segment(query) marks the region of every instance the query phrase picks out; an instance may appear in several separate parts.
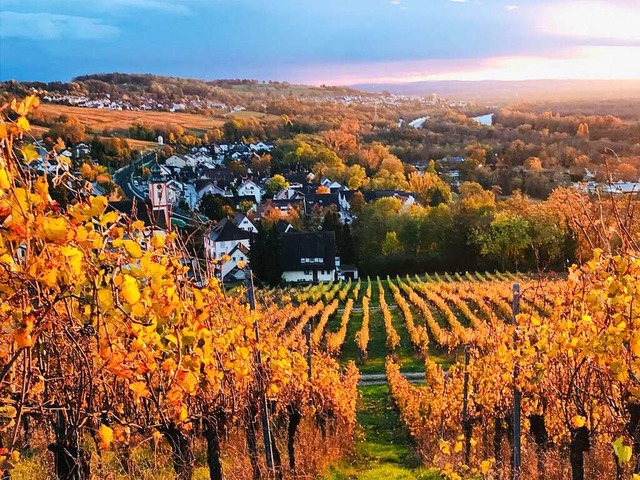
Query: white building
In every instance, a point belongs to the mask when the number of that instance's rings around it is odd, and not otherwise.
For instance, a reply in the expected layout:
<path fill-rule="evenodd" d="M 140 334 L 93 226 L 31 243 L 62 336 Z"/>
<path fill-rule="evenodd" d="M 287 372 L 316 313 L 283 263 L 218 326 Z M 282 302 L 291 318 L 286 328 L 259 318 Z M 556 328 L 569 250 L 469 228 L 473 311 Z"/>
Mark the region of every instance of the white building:
<path fill-rule="evenodd" d="M 281 235 L 282 252 L 281 263 L 283 270 L 283 281 L 288 282 L 328 282 L 336 279 L 337 268 L 335 252 L 335 233 L 331 231 L 322 232 L 292 232 Z"/>
<path fill-rule="evenodd" d="M 262 194 L 260 187 L 251 180 L 246 180 L 238 187 L 237 191 L 239 196 L 254 196 L 258 204 L 261 200 Z"/>
<path fill-rule="evenodd" d="M 227 281 L 237 279 L 243 275 L 239 266 L 240 262 L 246 262 L 248 258 L 252 233 L 243 230 L 238 227 L 229 219 L 225 218 L 218 223 L 204 238 L 204 245 L 207 258 L 211 261 L 215 261 L 216 276 L 223 281 Z M 230 258 L 223 258 L 226 256 Z"/>
<path fill-rule="evenodd" d="M 231 220 L 233 224 L 242 230 L 253 233 L 257 233 L 258 231 L 256 227 L 249 219 L 245 214 L 241 213 L 237 213 Z"/>

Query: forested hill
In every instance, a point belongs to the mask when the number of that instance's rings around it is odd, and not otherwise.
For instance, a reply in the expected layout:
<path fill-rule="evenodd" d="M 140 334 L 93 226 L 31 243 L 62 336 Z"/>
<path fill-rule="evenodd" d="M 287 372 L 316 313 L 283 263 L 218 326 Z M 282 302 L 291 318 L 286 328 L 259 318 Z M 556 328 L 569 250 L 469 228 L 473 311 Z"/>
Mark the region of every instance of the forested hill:
<path fill-rule="evenodd" d="M 181 78 L 147 74 L 104 73 L 77 77 L 68 82 L 21 82 L 9 81 L 0 83 L 0 92 L 5 91 L 15 94 L 25 94 L 31 89 L 49 92 L 61 95 L 83 95 L 89 97 L 109 95 L 114 99 L 125 98 L 131 100 L 143 98 L 151 98 L 158 102 L 177 102 L 196 98 L 203 100 L 228 104 L 240 104 L 247 100 L 256 99 L 271 99 L 279 97 L 317 98 L 360 95 L 371 96 L 372 94 L 345 87 L 312 86 L 296 85 L 285 82 L 270 81 L 266 82 L 245 79 L 207 80 Z"/>

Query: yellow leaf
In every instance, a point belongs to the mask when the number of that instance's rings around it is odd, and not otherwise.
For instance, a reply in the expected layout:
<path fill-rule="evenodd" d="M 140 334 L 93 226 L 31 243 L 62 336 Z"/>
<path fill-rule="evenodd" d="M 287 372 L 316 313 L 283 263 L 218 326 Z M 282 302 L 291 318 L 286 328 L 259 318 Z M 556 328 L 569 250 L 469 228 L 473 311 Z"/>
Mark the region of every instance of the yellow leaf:
<path fill-rule="evenodd" d="M 624 445 L 623 441 L 623 437 L 618 437 L 613 443 L 614 452 L 620 463 L 624 463 L 629 462 L 632 456 L 632 447 L 630 446 Z"/>
<path fill-rule="evenodd" d="M 576 429 L 579 428 L 583 427 L 586 423 L 586 418 L 582 416 L 578 415 L 575 415 L 571 420 L 571 426 Z"/>
<path fill-rule="evenodd" d="M 151 245 L 155 248 L 160 248 L 164 247 L 165 243 L 164 237 L 163 236 L 159 234 L 154 234 L 151 240 Z"/>
<path fill-rule="evenodd" d="M 20 348 L 25 348 L 33 346 L 33 340 L 31 334 L 33 330 L 34 325 L 33 321 L 33 317 L 27 317 L 24 321 L 22 326 L 13 332 L 13 337 L 19 349 Z"/>
<path fill-rule="evenodd" d="M 11 187 L 11 182 L 10 180 L 11 176 L 9 172 L 4 167 L 0 167 L 0 189 L 7 190 Z"/>
<path fill-rule="evenodd" d="M 150 393 L 145 383 L 141 381 L 137 381 L 139 382 L 134 382 L 129 385 L 129 389 L 133 392 L 134 396 L 134 401 L 137 402 L 142 398 L 146 398 L 150 396 Z"/>
<path fill-rule="evenodd" d="M 113 442 L 114 434 L 113 430 L 109 427 L 105 425 L 101 425 L 97 432 L 98 442 L 98 446 L 102 449 L 108 449 L 112 442 Z"/>
<path fill-rule="evenodd" d="M 193 372 L 187 371 L 180 371 L 177 378 L 178 383 L 184 390 L 187 394 L 192 395 L 196 393 L 198 382 L 198 378 Z"/>
<path fill-rule="evenodd" d="M 454 452 L 457 453 L 461 452 L 463 448 L 463 443 L 459 441 L 455 443 L 454 448 Z"/>
<path fill-rule="evenodd" d="M 141 257 L 143 253 L 141 248 L 139 244 L 136 242 L 132 240 L 124 240 L 123 242 L 125 249 L 129 255 L 133 258 L 139 258 Z"/>
<path fill-rule="evenodd" d="M 21 146 L 21 151 L 23 155 L 25 163 L 29 163 L 36 159 L 41 157 L 41 156 L 37 149 L 34 145 L 29 144 L 22 147 Z"/>
<path fill-rule="evenodd" d="M 132 222 L 131 226 L 133 231 L 134 230 L 143 231 L 145 227 L 145 225 L 143 221 L 139 220 L 136 221 Z"/>
<path fill-rule="evenodd" d="M 53 218 L 45 217 L 42 221 L 42 226 L 45 240 L 50 242 L 61 243 L 65 241 L 67 237 L 67 233 L 69 229 L 67 221 L 63 217 Z"/>
<path fill-rule="evenodd" d="M 439 447 L 443 454 L 449 455 L 451 453 L 450 450 L 450 446 L 449 442 L 446 441 L 441 439 L 439 442 Z"/>
<path fill-rule="evenodd" d="M 21 129 L 25 131 L 29 131 L 31 129 L 30 125 L 28 121 L 25 116 L 20 116 L 17 121 L 17 126 Z"/>
<path fill-rule="evenodd" d="M 180 422 L 184 422 L 188 417 L 188 413 L 187 406 L 183 403 L 180 408 L 178 418 Z"/>
<path fill-rule="evenodd" d="M 491 467 L 491 463 L 489 460 L 485 460 L 480 463 L 480 470 L 482 474 L 487 474 L 489 471 Z"/>
<path fill-rule="evenodd" d="M 138 302 L 141 296 L 138 287 L 136 280 L 131 276 L 125 273 L 121 286 L 121 292 L 124 299 L 130 306 Z"/>
<path fill-rule="evenodd" d="M 110 223 L 114 223 L 118 218 L 119 214 L 115 211 L 111 211 L 103 215 L 101 219 L 100 220 L 100 224 L 101 226 L 105 226 Z"/>

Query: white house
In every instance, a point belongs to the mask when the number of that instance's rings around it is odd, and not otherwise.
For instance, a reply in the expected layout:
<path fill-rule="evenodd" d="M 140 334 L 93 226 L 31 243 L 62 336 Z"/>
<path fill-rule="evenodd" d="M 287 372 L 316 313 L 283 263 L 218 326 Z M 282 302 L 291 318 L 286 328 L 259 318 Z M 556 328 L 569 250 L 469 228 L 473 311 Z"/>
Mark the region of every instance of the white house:
<path fill-rule="evenodd" d="M 226 278 L 231 271 L 240 270 L 238 263 L 247 261 L 252 233 L 243 230 L 238 227 L 229 219 L 225 218 L 218 223 L 204 238 L 204 245 L 206 254 L 208 259 L 216 261 L 216 273 L 219 279 L 228 281 L 231 278 Z M 227 260 L 222 258 L 226 256 L 230 257 Z"/>
<path fill-rule="evenodd" d="M 186 158 L 180 155 L 173 154 L 166 160 L 165 165 L 182 169 L 186 167 L 187 166 L 187 162 Z"/>
<path fill-rule="evenodd" d="M 197 191 L 197 198 L 199 202 L 204 196 L 211 194 L 212 195 L 220 195 L 226 197 L 233 197 L 233 193 L 221 188 L 215 184 L 212 182 L 206 184 Z"/>
<path fill-rule="evenodd" d="M 245 231 L 253 233 L 257 233 L 258 231 L 256 227 L 249 219 L 245 214 L 241 213 L 237 213 L 231 220 L 237 227 Z"/>
<path fill-rule="evenodd" d="M 258 142 L 258 143 L 250 145 L 251 150 L 256 151 L 269 151 L 273 148 L 271 146 L 266 144 L 263 142 Z"/>
<path fill-rule="evenodd" d="M 335 233 L 331 231 L 322 231 L 318 232 L 291 232 L 281 235 L 281 263 L 283 270 L 283 280 L 287 282 L 328 282 L 336 279 L 337 268 L 335 251 Z"/>
<path fill-rule="evenodd" d="M 239 196 L 254 196 L 258 204 L 261 200 L 262 194 L 260 187 L 251 180 L 246 180 L 238 187 L 237 191 Z"/>

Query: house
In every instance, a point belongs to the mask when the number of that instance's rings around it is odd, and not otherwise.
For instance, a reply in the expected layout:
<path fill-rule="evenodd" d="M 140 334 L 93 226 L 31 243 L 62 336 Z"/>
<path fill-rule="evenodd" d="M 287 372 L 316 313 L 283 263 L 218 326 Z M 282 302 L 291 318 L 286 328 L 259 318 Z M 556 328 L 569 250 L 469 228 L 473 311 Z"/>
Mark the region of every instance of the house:
<path fill-rule="evenodd" d="M 278 235 L 282 235 L 282 234 L 294 231 L 296 231 L 292 224 L 284 220 L 280 219 L 274 223 L 275 229 Z"/>
<path fill-rule="evenodd" d="M 216 266 L 216 275 L 220 280 L 225 281 L 231 280 L 229 274 L 235 270 L 239 276 L 238 270 L 241 270 L 238 263 L 247 261 L 250 247 L 250 240 L 253 234 L 240 228 L 227 218 L 224 218 L 204 237 L 204 246 L 207 259 L 219 262 Z M 224 256 L 228 256 L 228 259 L 222 260 Z"/>
<path fill-rule="evenodd" d="M 304 200 L 305 208 L 305 212 L 307 215 L 311 214 L 316 207 L 322 208 L 333 207 L 337 209 L 340 207 L 339 196 L 340 195 L 332 193 L 322 194 L 314 194 L 305 194 Z"/>
<path fill-rule="evenodd" d="M 187 161 L 184 156 L 173 154 L 166 160 L 165 165 L 169 166 L 170 167 L 175 167 L 181 169 L 185 168 L 187 165 Z"/>
<path fill-rule="evenodd" d="M 281 234 L 281 264 L 283 271 L 282 279 L 286 282 L 327 282 L 335 280 L 337 271 L 336 266 L 336 258 L 335 235 L 334 231 L 322 231 L 318 232 L 292 232 Z"/>
<path fill-rule="evenodd" d="M 80 143 L 71 148 L 73 158 L 76 159 L 80 159 L 89 156 L 91 153 L 91 147 L 88 145 L 84 143 Z"/>
<path fill-rule="evenodd" d="M 253 224 L 245 214 L 241 213 L 237 213 L 231 220 L 234 225 L 245 231 L 253 233 L 257 233 L 258 231 L 254 224 Z"/>
<path fill-rule="evenodd" d="M 238 195 L 245 196 L 253 195 L 258 203 L 260 202 L 262 197 L 262 193 L 260 187 L 251 180 L 245 180 L 237 189 Z"/>
<path fill-rule="evenodd" d="M 347 190 L 348 190 L 348 188 L 338 182 L 333 181 L 325 177 L 321 180 L 320 185 L 325 187 L 329 189 L 330 193 L 334 193 L 341 192 Z"/>
<path fill-rule="evenodd" d="M 286 189 L 282 189 L 273 196 L 273 200 L 304 200 L 304 194 L 298 190 L 290 187 Z"/>
<path fill-rule="evenodd" d="M 233 196 L 232 193 L 218 186 L 215 181 L 203 181 L 205 182 L 196 181 L 196 188 L 198 201 L 202 199 L 205 195 L 219 195 L 224 197 L 228 197 Z"/>

